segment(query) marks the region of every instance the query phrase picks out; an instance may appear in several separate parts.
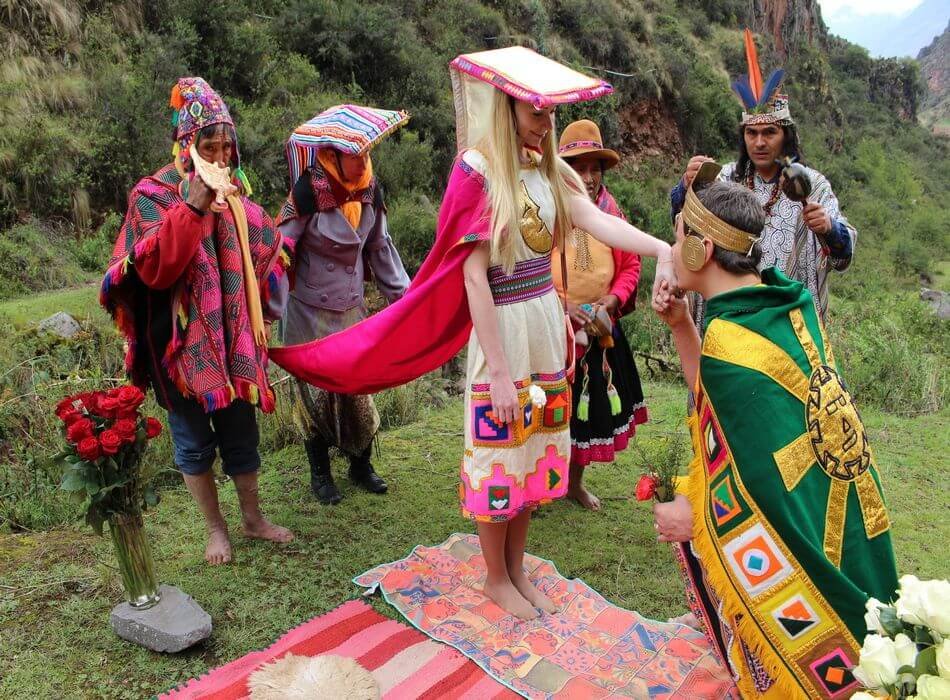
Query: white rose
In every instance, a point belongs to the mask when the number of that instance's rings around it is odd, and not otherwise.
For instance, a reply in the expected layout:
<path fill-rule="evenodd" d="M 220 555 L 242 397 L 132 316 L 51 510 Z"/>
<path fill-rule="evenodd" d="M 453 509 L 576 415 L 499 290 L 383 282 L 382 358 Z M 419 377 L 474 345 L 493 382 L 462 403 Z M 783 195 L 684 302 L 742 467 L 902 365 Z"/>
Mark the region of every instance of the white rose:
<path fill-rule="evenodd" d="M 866 613 L 864 617 L 868 633 L 871 632 L 886 636 L 886 632 L 880 622 L 880 608 L 885 607 L 883 603 L 875 598 L 871 597 L 866 603 Z"/>
<path fill-rule="evenodd" d="M 921 581 L 912 575 L 906 575 L 900 578 L 899 596 L 895 604 L 896 613 L 900 619 L 910 624 L 923 625 L 936 632 L 942 637 L 950 635 L 950 581 L 944 580 Z"/>
<path fill-rule="evenodd" d="M 851 696 L 850 700 L 879 700 L 878 696 L 875 696 L 869 693 L 863 691 L 859 691 Z"/>
<path fill-rule="evenodd" d="M 936 676 L 924 675 L 917 679 L 916 691 L 917 697 L 921 700 L 947 700 L 950 696 L 950 680 Z"/>
<path fill-rule="evenodd" d="M 945 639 L 937 649 L 936 659 L 938 672 L 940 677 L 950 680 L 950 639 Z"/>
<path fill-rule="evenodd" d="M 891 639 L 874 634 L 868 634 L 865 639 L 861 650 L 859 663 L 852 673 L 860 681 L 865 688 L 872 690 L 879 690 L 896 682 L 899 664 L 894 643 Z"/>
<path fill-rule="evenodd" d="M 546 394 L 542 388 L 532 383 L 529 387 L 529 395 L 534 405 L 541 410 L 546 404 Z"/>
<path fill-rule="evenodd" d="M 894 638 L 895 651 L 898 661 L 900 667 L 907 665 L 913 667 L 915 663 L 917 652 L 916 644 L 904 633 L 900 633 Z"/>
<path fill-rule="evenodd" d="M 922 583 L 915 575 L 904 575 L 899 580 L 899 586 L 898 597 L 895 603 L 896 614 L 901 620 L 911 624 L 920 625 L 925 624 L 925 615 Z"/>
<path fill-rule="evenodd" d="M 950 635 L 950 581 L 945 580 L 922 581 L 920 596 L 925 614 L 924 620 L 928 628 L 935 631 L 943 637 Z"/>

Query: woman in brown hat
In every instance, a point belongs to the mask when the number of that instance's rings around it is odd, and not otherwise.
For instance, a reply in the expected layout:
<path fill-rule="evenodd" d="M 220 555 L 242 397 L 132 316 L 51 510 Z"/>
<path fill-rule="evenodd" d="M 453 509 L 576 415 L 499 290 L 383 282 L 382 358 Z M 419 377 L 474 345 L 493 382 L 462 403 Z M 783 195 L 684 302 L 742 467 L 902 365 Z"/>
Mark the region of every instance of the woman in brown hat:
<path fill-rule="evenodd" d="M 567 281 L 566 304 L 579 336 L 576 371 L 573 387 L 573 409 L 570 429 L 572 444 L 568 496 L 589 510 L 598 510 L 601 502 L 583 486 L 584 468 L 592 462 L 613 462 L 617 453 L 625 449 L 637 426 L 648 419 L 638 372 L 628 343 L 617 321 L 633 309 L 641 264 L 639 255 L 611 248 L 576 227 L 566 246 Z M 612 150 L 604 148 L 598 126 L 590 120 L 580 120 L 567 125 L 560 138 L 559 153 L 580 176 L 590 197 L 601 210 L 625 220 L 625 216 L 603 184 L 603 172 L 617 165 L 620 157 Z M 561 274 L 555 269 L 553 277 L 560 293 Z M 561 256 L 552 255 L 553 267 L 559 267 Z"/>

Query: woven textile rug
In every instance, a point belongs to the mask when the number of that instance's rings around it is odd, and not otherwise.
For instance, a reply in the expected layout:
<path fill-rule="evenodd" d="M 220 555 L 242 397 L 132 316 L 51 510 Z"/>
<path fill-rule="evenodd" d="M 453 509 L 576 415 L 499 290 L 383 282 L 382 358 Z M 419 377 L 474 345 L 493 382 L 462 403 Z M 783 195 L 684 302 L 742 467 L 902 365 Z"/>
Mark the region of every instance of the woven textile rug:
<path fill-rule="evenodd" d="M 379 684 L 383 700 L 434 699 L 449 698 L 471 700 L 517 700 L 517 695 L 492 678 L 454 649 L 434 642 L 416 630 L 379 614 L 363 601 L 351 601 L 320 617 L 314 618 L 287 633 L 265 650 L 251 653 L 206 674 L 160 696 L 160 700 L 173 699 L 231 700 L 248 697 L 247 679 L 259 667 L 290 652 L 307 656 L 331 654 L 353 658 L 373 674 Z"/>
<path fill-rule="evenodd" d="M 555 602 L 562 611 L 556 615 L 544 615 L 532 621 L 521 621 L 507 614 L 479 592 L 485 569 L 476 535 L 454 534 L 438 547 L 419 546 L 404 560 L 378 566 L 353 580 L 360 586 L 382 589 L 383 595 L 414 625 L 437 640 L 451 644 L 508 687 L 529 698 L 723 698 L 735 693 L 730 675 L 719 663 L 703 634 L 685 625 L 657 622 L 612 605 L 582 581 L 564 579 L 551 562 L 526 554 L 529 578 Z"/>

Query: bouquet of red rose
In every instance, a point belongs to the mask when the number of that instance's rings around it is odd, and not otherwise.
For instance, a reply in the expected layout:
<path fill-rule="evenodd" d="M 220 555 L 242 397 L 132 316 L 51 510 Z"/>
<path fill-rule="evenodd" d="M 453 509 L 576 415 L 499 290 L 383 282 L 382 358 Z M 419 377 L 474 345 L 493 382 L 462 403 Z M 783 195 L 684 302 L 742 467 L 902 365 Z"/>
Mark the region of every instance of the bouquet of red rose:
<path fill-rule="evenodd" d="M 652 471 L 642 475 L 638 481 L 635 492 L 635 496 L 638 501 L 644 501 L 655 499 L 660 503 L 674 501 L 677 478 L 684 451 L 681 442 L 676 439 L 661 438 L 661 442 L 659 454 L 654 455 Z"/>
<path fill-rule="evenodd" d="M 152 488 L 140 488 L 139 464 L 147 442 L 161 434 L 162 426 L 158 419 L 143 416 L 140 410 L 146 396 L 136 386 L 126 385 L 105 391 L 85 392 L 65 397 L 56 405 L 56 415 L 62 420 L 67 446 L 59 456 L 66 466 L 60 486 L 65 491 L 75 493 L 82 499 L 88 498 L 87 522 L 101 534 L 103 522 L 112 514 L 132 514 L 157 503 L 157 496 Z"/>
<path fill-rule="evenodd" d="M 60 488 L 87 504 L 85 520 L 101 536 L 104 523 L 108 521 L 129 603 L 141 607 L 153 606 L 158 600 L 158 590 L 149 549 L 144 536 L 142 511 L 158 503 L 157 492 L 142 479 L 140 464 L 147 442 L 161 434 L 162 425 L 156 418 L 143 416 L 141 409 L 145 396 L 138 387 L 127 385 L 104 391 L 85 392 L 66 397 L 57 404 L 55 411 L 62 423 L 67 446 L 57 457 L 65 466 Z"/>

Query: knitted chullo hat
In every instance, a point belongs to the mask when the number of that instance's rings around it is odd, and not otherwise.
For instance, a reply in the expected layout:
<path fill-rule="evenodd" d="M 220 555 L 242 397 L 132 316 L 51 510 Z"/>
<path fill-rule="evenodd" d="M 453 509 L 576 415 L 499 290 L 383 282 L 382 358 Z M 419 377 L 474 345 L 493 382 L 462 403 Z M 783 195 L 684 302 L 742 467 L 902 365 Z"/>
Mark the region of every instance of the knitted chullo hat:
<path fill-rule="evenodd" d="M 778 92 L 784 73 L 783 69 L 774 70 L 767 82 L 763 85 L 755 44 L 750 30 L 746 29 L 744 33 L 745 50 L 749 74 L 741 76 L 732 83 L 732 89 L 744 108 L 741 122 L 743 126 L 750 125 L 769 124 L 790 125 L 794 123 L 789 111 L 788 96 Z"/>
<path fill-rule="evenodd" d="M 206 127 L 218 124 L 227 124 L 233 128 L 234 124 L 226 104 L 204 79 L 199 77 L 186 77 L 178 80 L 172 89 L 169 104 L 173 111 L 172 124 L 175 128 L 174 141 L 172 152 L 177 170 L 182 173 L 187 170 L 190 158 L 189 150 L 200 130 Z M 240 181 L 246 195 L 251 195 L 250 185 L 240 165 L 240 157 L 238 145 L 235 141 L 232 154 L 233 175 Z"/>

